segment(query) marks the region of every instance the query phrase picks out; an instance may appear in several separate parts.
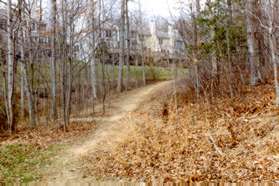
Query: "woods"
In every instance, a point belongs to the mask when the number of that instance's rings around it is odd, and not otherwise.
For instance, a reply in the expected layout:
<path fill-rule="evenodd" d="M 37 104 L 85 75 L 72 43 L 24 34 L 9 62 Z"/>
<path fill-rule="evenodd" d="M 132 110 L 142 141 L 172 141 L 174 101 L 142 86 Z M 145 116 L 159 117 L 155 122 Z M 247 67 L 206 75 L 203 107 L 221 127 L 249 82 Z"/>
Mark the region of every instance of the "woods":
<path fill-rule="evenodd" d="M 2 122 L 1 129 L 12 132 L 16 131 L 18 119 L 25 119 L 25 109 L 28 108 L 30 128 L 34 128 L 46 116 L 46 123 L 50 118 L 53 123 L 59 123 L 65 130 L 70 122 L 71 112 L 75 99 L 82 100 L 76 96 L 81 96 L 81 91 L 87 94 L 87 98 L 83 98 L 90 100 L 94 113 L 94 106 L 98 100 L 103 100 L 105 106 L 106 96 L 111 90 L 107 87 L 113 87 L 117 84 L 117 91 L 120 92 L 131 88 L 130 69 L 130 55 L 129 26 L 130 13 L 127 0 L 119 3 L 122 9 L 120 13 L 121 17 L 119 27 L 120 42 L 118 44 L 118 33 L 107 27 L 119 18 L 113 18 L 113 10 L 119 5 L 112 1 L 58 1 L 54 0 L 49 2 L 49 10 L 42 9 L 48 4 L 44 4 L 40 1 L 20 1 L 16 2 L 6 1 L 1 1 L 1 9 L 3 16 L 1 19 L 1 37 L 3 41 L 1 44 L 1 68 L 2 74 L 1 85 L 1 101 L 5 110 L 2 114 L 6 119 Z M 75 77 L 82 77 L 88 79 L 88 82 L 82 82 Z M 117 82 L 115 85 L 115 69 L 118 69 Z M 62 123 L 56 121 L 60 118 L 64 119 Z M 20 106 L 17 102 L 20 96 Z M 143 81 L 145 85 L 145 78 L 143 75 Z M 144 57 L 141 62 L 144 63 Z M 111 72 L 109 68 L 113 68 Z"/>
<path fill-rule="evenodd" d="M 157 2 L 158 7 L 151 7 L 153 0 L 149 2 L 139 0 L 0 0 L 0 142 L 7 143 L 17 138 L 28 144 L 26 152 L 30 153 L 33 143 L 43 153 L 49 146 L 70 138 L 71 134 L 75 137 L 86 138 L 91 135 L 83 144 L 85 149 L 94 148 L 91 155 L 84 153 L 86 175 L 90 176 L 131 178 L 137 180 L 149 180 L 164 175 L 163 182 L 187 177 L 188 181 L 198 181 L 223 179 L 227 181 L 245 180 L 250 179 L 258 181 L 263 179 L 272 180 L 278 178 L 278 171 L 272 171 L 267 159 L 271 157 L 270 152 L 278 153 L 270 144 L 278 147 L 276 128 L 279 102 L 278 56 L 279 1 L 274 0 L 177 0 L 170 3 Z M 262 169 L 251 165 L 253 158 L 264 164 Z M 69 153 L 77 152 L 74 157 L 79 157 L 84 148 Z M 106 139 L 111 139 L 114 148 L 108 145 Z M 5 151 L 15 153 L 11 148 L 4 146 Z M 2 177 L 1 170 L 8 167 L 3 165 L 0 169 L 0 182 Z M 243 163 L 231 162 L 234 158 Z M 245 157 L 239 155 L 241 148 Z M 278 162 L 271 158 L 276 167 Z M 162 12 L 169 16 L 160 16 Z M 107 145 L 99 147 L 101 142 Z M 201 162 L 197 167 L 194 162 Z M 252 138 L 259 143 L 254 144 Z M 257 147 L 261 152 L 257 153 Z"/>

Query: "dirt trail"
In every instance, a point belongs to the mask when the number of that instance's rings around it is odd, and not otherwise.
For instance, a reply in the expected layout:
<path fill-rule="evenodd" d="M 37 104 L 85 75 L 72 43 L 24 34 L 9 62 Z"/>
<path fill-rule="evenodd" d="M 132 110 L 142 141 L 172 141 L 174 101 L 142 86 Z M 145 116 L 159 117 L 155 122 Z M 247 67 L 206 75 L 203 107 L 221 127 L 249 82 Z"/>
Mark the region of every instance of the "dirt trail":
<path fill-rule="evenodd" d="M 96 121 L 98 126 L 96 130 L 90 135 L 86 139 L 82 139 L 70 146 L 57 157 L 54 162 L 51 166 L 46 168 L 43 180 L 48 182 L 57 183 L 58 181 L 61 185 L 61 182 L 65 183 L 66 180 L 81 180 L 82 176 L 81 172 L 82 166 L 81 157 L 93 151 L 97 150 L 99 145 L 103 146 L 101 147 L 111 148 L 117 143 L 133 132 L 134 126 L 132 120 L 131 113 L 147 102 L 150 95 L 162 89 L 167 86 L 171 82 L 161 82 L 124 93 L 116 99 L 112 100 L 111 105 L 110 116 L 104 117 L 94 118 L 90 117 L 80 118 L 73 118 L 73 121 L 84 122 L 92 121 Z M 127 123 L 126 120 L 131 120 Z"/>

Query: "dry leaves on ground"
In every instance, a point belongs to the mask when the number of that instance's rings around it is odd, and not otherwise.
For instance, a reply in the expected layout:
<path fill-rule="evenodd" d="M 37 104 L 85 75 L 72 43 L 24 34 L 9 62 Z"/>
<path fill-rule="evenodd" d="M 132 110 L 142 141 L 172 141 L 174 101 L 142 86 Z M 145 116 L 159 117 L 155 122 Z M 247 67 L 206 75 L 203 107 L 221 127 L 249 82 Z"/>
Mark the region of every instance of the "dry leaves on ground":
<path fill-rule="evenodd" d="M 137 125 L 137 130 L 135 134 L 118 145 L 113 151 L 101 150 L 90 155 L 85 158 L 86 165 L 86 175 L 93 175 L 101 178 L 112 177 L 128 178 L 134 180 L 143 180 L 147 181 L 156 178 L 166 181 L 182 180 L 201 181 L 212 180 L 233 181 L 248 180 L 252 181 L 275 180 L 279 179 L 279 162 L 278 157 L 279 129 L 277 116 L 278 110 L 272 105 L 273 96 L 272 85 L 258 86 L 254 90 L 246 89 L 245 97 L 240 97 L 232 99 L 226 98 L 217 99 L 213 104 L 202 103 L 190 104 L 186 104 L 180 108 L 177 116 L 170 108 L 168 115 L 168 120 L 164 122 L 156 117 L 144 113 L 138 114 L 133 114 L 137 121 L 141 121 Z"/>
<path fill-rule="evenodd" d="M 61 128 L 54 127 L 48 126 L 40 126 L 32 130 L 33 129 L 25 128 L 19 128 L 17 132 L 11 135 L 6 135 L 1 138 L 0 136 L 0 145 L 9 144 L 29 144 L 36 145 L 43 148 L 47 147 L 47 146 L 58 142 L 65 141 L 69 141 L 76 137 L 83 136 L 85 136 L 91 132 L 96 129 L 96 124 L 91 122 L 87 123 L 86 122 L 80 123 L 74 123 L 72 122 L 67 128 L 66 132 Z"/>

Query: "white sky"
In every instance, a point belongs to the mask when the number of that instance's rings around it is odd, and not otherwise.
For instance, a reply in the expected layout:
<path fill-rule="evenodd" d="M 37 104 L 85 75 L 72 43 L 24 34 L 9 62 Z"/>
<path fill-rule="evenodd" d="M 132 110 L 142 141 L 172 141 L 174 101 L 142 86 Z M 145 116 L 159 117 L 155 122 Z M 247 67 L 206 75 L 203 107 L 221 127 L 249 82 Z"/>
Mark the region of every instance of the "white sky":
<path fill-rule="evenodd" d="M 175 8 L 177 4 L 177 0 L 141 0 L 142 7 L 143 11 L 147 13 L 149 15 L 159 15 L 165 17 L 169 17 L 170 15 L 170 10 L 173 14 L 175 12 Z"/>

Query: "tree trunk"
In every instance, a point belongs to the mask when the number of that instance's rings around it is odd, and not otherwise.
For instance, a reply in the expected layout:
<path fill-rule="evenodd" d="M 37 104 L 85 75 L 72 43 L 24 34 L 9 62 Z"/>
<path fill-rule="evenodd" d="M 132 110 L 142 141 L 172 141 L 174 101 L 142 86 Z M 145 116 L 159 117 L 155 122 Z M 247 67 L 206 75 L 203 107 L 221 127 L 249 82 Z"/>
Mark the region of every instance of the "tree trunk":
<path fill-rule="evenodd" d="M 126 91 L 128 90 L 129 86 L 130 76 L 129 78 L 130 74 L 130 29 L 129 16 L 128 1 L 130 0 L 125 0 L 125 11 L 126 27 L 126 35 L 127 45 L 127 49 L 126 66 Z"/>
<path fill-rule="evenodd" d="M 118 81 L 117 90 L 118 92 L 122 92 L 123 84 L 123 66 L 125 59 L 125 26 L 125 0 L 122 0 L 121 5 L 121 17 L 120 40 L 120 49 L 119 62 L 118 77 Z"/>
<path fill-rule="evenodd" d="M 198 27 L 196 21 L 197 16 L 199 16 L 200 12 L 200 2 L 199 0 L 195 0 L 195 2 L 192 0 L 192 5 L 195 4 L 195 10 L 193 10 L 193 6 L 192 9 L 192 16 L 193 32 L 193 48 L 192 55 L 194 68 L 195 78 L 195 86 L 197 99 L 199 98 L 200 92 L 200 82 L 199 78 L 198 63 L 198 47 L 199 43 L 198 32 Z"/>
<path fill-rule="evenodd" d="M 28 45 L 27 44 L 25 38 L 26 38 L 24 34 L 23 27 L 21 30 L 21 35 L 20 35 L 22 43 L 21 41 L 20 51 L 21 57 L 22 76 L 23 82 L 22 82 L 24 85 L 28 103 L 29 122 L 30 127 L 33 128 L 36 126 L 35 109 L 33 96 L 30 81 L 28 77 L 27 66 L 27 60 L 25 59 L 25 55 L 24 46 L 28 46 L 30 47 L 31 49 L 31 41 L 30 24 L 30 20 L 27 21 L 28 29 L 27 27 L 28 39 Z M 29 63 L 32 59 L 31 54 L 29 54 Z"/>
<path fill-rule="evenodd" d="M 231 0 L 227 0 L 227 4 L 228 12 L 229 15 L 227 20 L 226 33 L 227 55 L 228 59 L 227 68 L 226 66 L 227 72 L 227 76 L 229 89 L 230 93 L 230 97 L 233 97 L 234 94 L 232 84 L 232 60 L 231 47 L 230 32 L 230 28 L 232 24 L 232 18 L 233 20 L 232 13 L 232 4 Z"/>
<path fill-rule="evenodd" d="M 8 0 L 7 3 L 7 32 L 8 36 L 7 47 L 7 57 L 8 55 L 7 64 L 7 72 L 8 70 L 7 77 L 7 101 L 7 107 L 6 109 L 7 113 L 8 125 L 11 133 L 14 127 L 14 112 L 13 108 L 14 104 L 13 102 L 14 86 L 14 69 L 13 50 L 12 41 L 13 35 L 11 25 L 12 27 L 12 15 L 11 0 Z"/>
<path fill-rule="evenodd" d="M 96 88 L 97 88 L 96 83 L 96 63 L 95 52 L 96 40 L 95 33 L 96 35 L 95 28 L 95 13 L 94 15 L 95 9 L 95 5 L 94 0 L 91 0 L 91 9 L 92 7 L 91 14 L 92 18 L 91 23 L 92 34 L 91 35 L 92 39 L 91 37 L 92 56 L 90 65 L 91 73 L 91 79 L 92 97 L 92 102 L 94 108 L 94 101 L 97 97 L 97 93 Z"/>
<path fill-rule="evenodd" d="M 276 51 L 275 51 L 277 47 L 276 42 L 276 37 L 275 35 L 273 26 L 274 22 L 274 8 L 272 5 L 271 1 L 270 0 L 267 4 L 268 26 L 268 34 L 269 47 L 271 56 L 271 60 L 273 65 L 274 77 L 275 93 L 276 97 L 275 102 L 276 106 L 279 106 L 279 90 L 278 73 L 278 68 L 276 55 Z"/>
<path fill-rule="evenodd" d="M 256 71 L 255 64 L 256 62 L 255 47 L 256 49 L 255 44 L 254 31 L 252 17 L 251 19 L 251 14 L 253 14 L 253 0 L 247 0 L 245 5 L 246 15 L 247 33 L 247 37 L 248 53 L 248 57 L 250 69 L 250 84 L 253 86 L 257 85 L 256 84 Z"/>
<path fill-rule="evenodd" d="M 20 78 L 20 113 L 22 118 L 26 117 L 25 116 L 25 93 L 24 88 L 25 90 L 24 86 L 25 88 L 24 80 L 25 82 L 24 77 L 24 68 L 23 64 L 20 64 L 21 77 Z M 21 56 L 22 58 L 22 53 Z"/>
<path fill-rule="evenodd" d="M 51 75 L 51 85 L 52 107 L 52 116 L 53 120 L 56 120 L 58 117 L 57 111 L 56 96 L 57 92 L 56 87 L 56 24 L 57 20 L 56 19 L 57 11 L 56 0 L 52 0 L 52 18 L 51 22 L 52 26 L 51 27 L 52 31 L 51 38 Z"/>
<path fill-rule="evenodd" d="M 147 85 L 146 84 L 146 80 L 145 63 L 144 46 L 144 39 L 143 22 L 142 13 L 141 4 L 140 0 L 139 1 L 139 11 L 140 31 L 141 36 L 140 39 L 140 50 L 141 62 L 142 76 L 143 86 Z"/>

